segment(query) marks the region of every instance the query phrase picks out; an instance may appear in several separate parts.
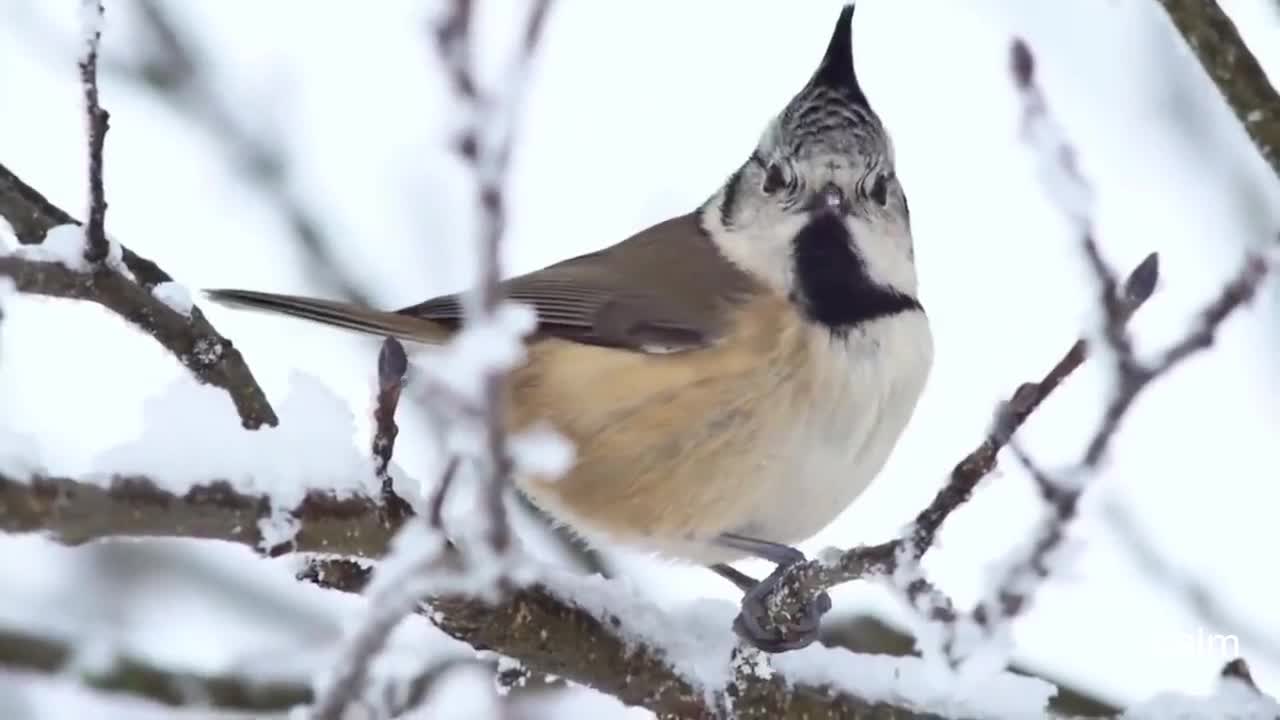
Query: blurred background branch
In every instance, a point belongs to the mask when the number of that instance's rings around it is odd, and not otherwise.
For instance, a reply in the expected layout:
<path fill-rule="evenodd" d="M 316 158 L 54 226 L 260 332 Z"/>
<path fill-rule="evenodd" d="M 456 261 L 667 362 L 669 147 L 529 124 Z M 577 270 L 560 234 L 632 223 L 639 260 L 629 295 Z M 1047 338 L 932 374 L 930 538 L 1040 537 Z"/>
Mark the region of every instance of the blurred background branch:
<path fill-rule="evenodd" d="M 1159 0 L 1174 25 L 1244 127 L 1260 153 L 1280 178 L 1280 96 L 1255 56 L 1249 49 L 1233 23 L 1216 0 Z"/>
<path fill-rule="evenodd" d="M 294 162 L 287 144 L 279 133 L 271 131 L 268 119 L 260 116 L 263 106 L 235 96 L 217 82 L 198 39 L 194 37 L 163 0 L 138 0 L 132 5 L 138 30 L 146 40 L 135 47 L 136 60 L 112 56 L 102 68 L 151 90 L 154 98 L 204 132 L 217 144 L 227 161 L 280 215 L 308 267 L 307 274 L 318 282 L 326 293 L 366 305 L 376 305 L 375 296 L 344 270 L 335 253 L 335 245 L 352 239 L 332 237 L 325 221 L 310 204 L 316 201 L 298 192 L 291 181 Z"/>

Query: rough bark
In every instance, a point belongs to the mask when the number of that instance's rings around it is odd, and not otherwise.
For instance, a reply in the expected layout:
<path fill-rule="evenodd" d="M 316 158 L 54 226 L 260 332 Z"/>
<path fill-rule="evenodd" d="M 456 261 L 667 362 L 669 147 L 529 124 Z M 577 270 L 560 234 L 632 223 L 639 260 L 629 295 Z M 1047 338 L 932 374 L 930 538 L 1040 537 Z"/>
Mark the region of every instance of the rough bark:
<path fill-rule="evenodd" d="M 0 472 L 0 533 L 40 532 L 63 544 L 78 545 L 109 537 L 181 537 L 220 540 L 244 544 L 274 555 L 298 551 L 376 557 L 384 554 L 397 526 L 373 499 L 357 496 L 342 498 L 327 492 L 311 491 L 291 513 L 300 525 L 291 542 L 264 549 L 259 521 L 271 516 L 270 498 L 237 492 L 228 481 L 216 480 L 194 486 L 181 495 L 163 490 L 148 478 L 136 476 L 115 476 L 96 483 L 61 477 L 15 478 Z"/>
<path fill-rule="evenodd" d="M 1280 177 L 1280 95 L 1269 81 L 1262 67 L 1246 45 L 1231 20 L 1217 2 L 1209 0 L 1160 0 L 1174 26 L 1185 40 L 1250 136 L 1259 152 Z"/>

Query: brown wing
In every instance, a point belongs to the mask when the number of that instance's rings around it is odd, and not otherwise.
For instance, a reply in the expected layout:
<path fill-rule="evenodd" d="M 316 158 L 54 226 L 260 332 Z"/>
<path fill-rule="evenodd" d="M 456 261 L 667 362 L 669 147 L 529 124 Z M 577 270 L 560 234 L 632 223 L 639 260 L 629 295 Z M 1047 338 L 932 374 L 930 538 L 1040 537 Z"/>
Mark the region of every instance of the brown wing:
<path fill-rule="evenodd" d="M 502 283 L 504 297 L 531 305 L 536 311 L 539 323 L 534 337 L 555 337 L 582 343 L 650 352 L 668 352 L 705 346 L 726 332 L 732 306 L 761 290 L 761 285 L 726 259 L 700 226 L 696 216 L 690 213 L 655 225 L 609 248 L 572 258 Z M 395 311 L 456 327 L 464 317 L 461 297 L 453 293 Z"/>

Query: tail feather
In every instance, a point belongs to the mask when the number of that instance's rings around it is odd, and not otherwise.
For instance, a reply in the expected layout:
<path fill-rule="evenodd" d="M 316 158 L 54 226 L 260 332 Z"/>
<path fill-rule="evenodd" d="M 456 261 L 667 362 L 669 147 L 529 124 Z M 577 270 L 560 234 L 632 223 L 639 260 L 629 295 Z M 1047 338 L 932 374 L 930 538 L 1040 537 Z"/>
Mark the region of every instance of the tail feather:
<path fill-rule="evenodd" d="M 442 325 L 426 319 L 392 312 L 371 309 L 348 303 L 301 296 L 235 289 L 214 289 L 203 291 L 210 299 L 221 304 L 258 311 L 285 315 L 368 334 L 393 337 L 412 342 L 435 344 L 446 343 L 452 333 Z"/>

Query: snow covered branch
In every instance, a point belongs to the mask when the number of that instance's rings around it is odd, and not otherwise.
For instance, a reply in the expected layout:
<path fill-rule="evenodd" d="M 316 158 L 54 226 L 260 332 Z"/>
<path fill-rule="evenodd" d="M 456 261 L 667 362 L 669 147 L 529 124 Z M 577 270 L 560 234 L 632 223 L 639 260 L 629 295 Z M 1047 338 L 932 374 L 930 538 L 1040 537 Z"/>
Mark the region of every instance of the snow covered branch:
<path fill-rule="evenodd" d="M 120 476 L 84 479 L 45 476 L 15 477 L 0 470 L 0 533 L 40 532 L 65 545 L 79 545 L 112 537 L 185 537 L 240 543 L 276 555 L 292 552 L 321 552 L 375 558 L 385 553 L 398 526 L 389 523 L 378 502 L 358 495 L 343 497 L 324 491 L 312 491 L 286 515 L 296 521 L 297 532 L 284 544 L 272 544 L 260 522 L 273 517 L 271 497 L 238 492 L 229 481 L 214 479 L 193 485 L 182 495 L 164 489 L 147 476 Z"/>
<path fill-rule="evenodd" d="M 86 41 L 79 64 L 82 88 L 85 104 L 88 153 L 88 175 L 89 185 L 88 220 L 85 227 L 86 242 L 85 259 L 95 265 L 105 262 L 108 256 L 108 242 L 105 231 L 105 214 L 107 207 L 103 178 L 103 153 L 106 134 L 109 128 L 109 114 L 99 103 L 98 72 L 98 60 L 104 11 L 101 0 L 82 0 L 83 30 Z"/>
<path fill-rule="evenodd" d="M 1266 74 L 1219 3 L 1214 0 L 1160 0 L 1174 26 L 1183 37 L 1248 133 L 1262 156 L 1276 173 L 1280 176 L 1280 93 L 1271 85 Z"/>
<path fill-rule="evenodd" d="M 246 675 L 209 675 L 174 671 L 140 659 L 117 657 L 104 667 L 87 667 L 76 672 L 73 661 L 76 651 L 74 644 L 41 635 L 0 627 L 0 668 L 45 673 L 73 673 L 84 684 L 100 691 L 128 693 L 171 706 L 195 705 L 210 708 L 262 712 L 282 712 L 311 699 L 311 688 L 304 682 L 257 681 Z"/>
<path fill-rule="evenodd" d="M 166 347 L 200 382 L 227 390 L 245 428 L 254 429 L 278 424 L 274 410 L 238 350 L 213 327 L 170 276 L 155 263 L 110 240 L 106 261 L 98 267 L 83 263 L 84 233 L 78 229 L 79 223 L 0 164 L 0 217 L 8 222 L 22 246 L 16 252 L 0 255 L 0 275 L 11 278 L 20 292 L 95 302 L 122 317 Z M 51 230 L 56 243 L 44 244 Z"/>

